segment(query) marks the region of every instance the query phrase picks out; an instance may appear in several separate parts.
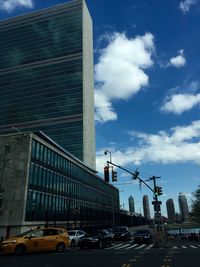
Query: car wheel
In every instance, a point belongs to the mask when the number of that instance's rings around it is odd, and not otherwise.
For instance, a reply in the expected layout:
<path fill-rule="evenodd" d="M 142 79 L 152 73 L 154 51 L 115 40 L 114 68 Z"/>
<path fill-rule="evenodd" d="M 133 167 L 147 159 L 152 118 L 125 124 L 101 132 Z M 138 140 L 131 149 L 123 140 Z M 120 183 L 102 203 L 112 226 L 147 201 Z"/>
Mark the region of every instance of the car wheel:
<path fill-rule="evenodd" d="M 75 245 L 75 240 L 71 240 L 71 247 L 74 247 Z"/>
<path fill-rule="evenodd" d="M 103 247 L 103 242 L 101 241 L 99 241 L 99 248 L 102 249 Z"/>
<path fill-rule="evenodd" d="M 26 253 L 26 249 L 25 245 L 21 244 L 19 245 L 17 245 L 15 249 L 15 255 L 20 256 Z"/>
<path fill-rule="evenodd" d="M 64 252 L 65 248 L 65 244 L 63 243 L 58 243 L 56 247 L 56 251 L 59 252 Z"/>

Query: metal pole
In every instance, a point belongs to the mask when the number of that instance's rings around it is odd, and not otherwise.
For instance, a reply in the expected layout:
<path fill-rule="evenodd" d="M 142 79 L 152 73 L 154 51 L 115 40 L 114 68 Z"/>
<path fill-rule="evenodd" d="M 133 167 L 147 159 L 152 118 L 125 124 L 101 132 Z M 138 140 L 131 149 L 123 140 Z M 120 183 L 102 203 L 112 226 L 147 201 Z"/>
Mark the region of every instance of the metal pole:
<path fill-rule="evenodd" d="M 118 165 L 113 163 L 114 162 L 108 161 L 107 162 L 107 163 L 117 167 L 129 173 L 133 176 L 134 176 L 134 173 L 133 173 L 126 169 Z M 144 184 L 154 193 L 154 191 L 146 182 L 141 179 L 142 178 L 137 177 L 137 180 L 138 178 L 140 182 Z"/>
<path fill-rule="evenodd" d="M 161 220 L 160 205 L 158 200 L 158 196 L 154 191 L 154 195 L 155 205 L 154 204 L 155 210 L 154 209 L 155 213 L 155 222 L 157 219 L 157 225 L 158 225 L 157 229 L 158 231 L 162 230 L 160 228 L 161 221 L 159 220 Z M 160 178 L 161 177 L 157 177 L 153 176 L 154 177 L 149 178 L 149 180 L 153 180 L 154 188 L 155 190 L 156 186 L 156 179 Z"/>
<path fill-rule="evenodd" d="M 115 225 L 115 218 L 114 209 L 114 205 L 113 196 L 112 198 L 112 224 L 114 229 Z"/>
<path fill-rule="evenodd" d="M 108 152 L 110 156 L 110 162 L 112 162 L 112 158 L 111 153 L 109 150 L 105 150 L 104 154 L 107 155 Z"/>

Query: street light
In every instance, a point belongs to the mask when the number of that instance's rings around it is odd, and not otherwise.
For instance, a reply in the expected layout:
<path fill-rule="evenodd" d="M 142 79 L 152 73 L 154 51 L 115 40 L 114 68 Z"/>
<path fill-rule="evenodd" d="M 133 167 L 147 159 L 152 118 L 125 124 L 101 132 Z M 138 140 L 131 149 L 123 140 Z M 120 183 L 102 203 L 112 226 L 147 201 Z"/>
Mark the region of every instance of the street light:
<path fill-rule="evenodd" d="M 112 210 L 112 223 L 114 229 L 115 226 L 115 210 L 113 196 L 111 196 Z M 112 162 L 112 158 L 111 153 L 109 150 L 105 150 L 104 153 L 106 156 L 109 152 L 110 158 L 110 162 Z M 108 169 L 109 171 L 109 167 L 107 167 Z M 108 179 L 109 181 L 109 176 Z M 105 168 L 104 169 L 105 171 Z"/>
<path fill-rule="evenodd" d="M 105 150 L 104 153 L 106 156 L 109 152 L 110 158 L 110 162 L 112 162 L 111 152 L 109 150 Z"/>
<path fill-rule="evenodd" d="M 21 130 L 18 128 L 14 126 L 10 128 L 13 130 L 15 130 L 19 133 L 21 133 Z"/>

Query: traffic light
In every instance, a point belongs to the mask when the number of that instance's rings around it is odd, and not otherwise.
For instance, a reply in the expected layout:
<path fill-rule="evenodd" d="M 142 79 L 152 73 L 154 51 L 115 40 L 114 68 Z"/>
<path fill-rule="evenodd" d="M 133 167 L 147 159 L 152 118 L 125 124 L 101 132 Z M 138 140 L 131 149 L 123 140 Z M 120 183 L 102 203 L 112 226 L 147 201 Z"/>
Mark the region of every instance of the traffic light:
<path fill-rule="evenodd" d="M 136 180 L 138 178 L 139 174 L 138 170 L 136 169 L 134 174 L 133 175 L 132 179 Z"/>
<path fill-rule="evenodd" d="M 112 182 L 118 181 L 117 180 L 117 172 L 113 170 L 112 171 Z"/>
<path fill-rule="evenodd" d="M 155 186 L 154 189 L 154 194 L 157 195 L 158 195 L 158 186 Z"/>
<path fill-rule="evenodd" d="M 156 186 L 154 189 L 154 194 L 158 196 L 162 195 L 162 187 Z"/>
<path fill-rule="evenodd" d="M 104 167 L 104 178 L 105 182 L 109 182 L 109 166 L 108 165 Z"/>
<path fill-rule="evenodd" d="M 158 187 L 158 194 L 159 196 L 162 195 L 162 187 Z"/>

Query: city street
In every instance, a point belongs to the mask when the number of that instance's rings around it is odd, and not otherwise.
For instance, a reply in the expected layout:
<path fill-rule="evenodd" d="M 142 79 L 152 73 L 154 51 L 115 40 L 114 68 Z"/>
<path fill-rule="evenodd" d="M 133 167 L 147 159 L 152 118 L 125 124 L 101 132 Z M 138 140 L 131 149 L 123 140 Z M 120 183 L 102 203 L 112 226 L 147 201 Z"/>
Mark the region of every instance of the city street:
<path fill-rule="evenodd" d="M 104 266 L 117 267 L 179 267 L 199 267 L 200 242 L 171 242 L 166 248 L 154 248 L 153 245 L 135 244 L 131 241 L 129 242 L 122 242 L 116 243 L 111 247 L 100 249 L 80 249 L 76 247 L 67 249 L 64 253 L 48 253 L 32 254 L 19 257 L 15 256 L 0 256 L 0 267 L 23 267 L 27 266 L 34 267 L 62 267 L 66 266 L 73 267 L 100 267 Z"/>

